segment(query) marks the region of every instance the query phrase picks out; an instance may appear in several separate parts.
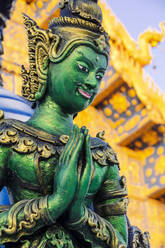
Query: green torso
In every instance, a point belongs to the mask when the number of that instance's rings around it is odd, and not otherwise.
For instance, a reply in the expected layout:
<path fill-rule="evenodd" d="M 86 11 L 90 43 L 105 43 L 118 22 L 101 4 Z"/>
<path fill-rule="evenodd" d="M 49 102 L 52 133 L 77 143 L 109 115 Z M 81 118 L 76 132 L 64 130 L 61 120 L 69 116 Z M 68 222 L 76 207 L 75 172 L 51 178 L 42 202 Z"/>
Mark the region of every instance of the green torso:
<path fill-rule="evenodd" d="M 0 126 L 0 188 L 7 186 L 13 198 L 13 203 L 18 203 L 30 199 L 36 199 L 45 196 L 50 196 L 53 194 L 54 186 L 54 175 L 59 174 L 55 172 L 59 163 L 59 158 L 63 151 L 70 137 L 66 135 L 57 136 L 53 135 L 16 120 L 8 120 L 0 119 Z M 101 195 L 107 198 L 106 194 L 116 189 L 120 191 L 123 186 L 118 175 L 118 168 L 116 165 L 118 162 L 115 154 L 110 146 L 99 138 L 90 138 L 90 148 L 92 156 L 92 170 L 89 189 L 86 195 L 84 204 L 89 208 L 98 203 Z M 83 247 L 75 238 L 65 226 L 63 223 L 63 218 L 65 219 L 67 213 L 65 211 L 56 222 L 55 225 L 41 229 L 36 232 L 33 226 L 30 230 L 31 235 L 27 238 L 22 237 L 19 242 L 16 242 L 18 248 L 24 248 L 22 241 L 25 246 L 30 242 L 28 247 L 35 248 L 39 246 L 42 242 L 46 242 L 44 248 L 49 247 L 48 243 L 53 245 L 52 247 L 56 247 L 54 243 L 66 242 L 68 248 L 79 248 Z M 86 162 L 84 157 L 85 151 L 83 147 L 78 160 L 78 181 L 81 182 L 81 173 Z M 112 183 L 112 189 L 108 192 L 106 187 Z M 68 185 L 72 188 L 72 180 Z M 12 235 L 11 238 L 7 240 L 13 242 Z M 126 195 L 125 189 L 123 192 L 122 195 Z M 117 188 L 114 183 L 117 182 Z M 48 238 L 49 234 L 51 235 L 50 239 Z"/>
<path fill-rule="evenodd" d="M 36 198 L 37 197 L 53 193 L 53 181 L 57 163 L 60 155 L 63 150 L 68 138 L 66 135 L 58 136 L 54 136 L 38 130 L 20 122 L 12 120 L 6 121 L 1 125 L 0 143 L 5 146 L 7 145 L 8 159 L 5 166 L 5 174 L 8 176 L 4 184 L 11 190 L 14 202 L 17 202 L 24 199 Z M 101 140 L 97 138 L 91 138 L 91 149 L 93 157 L 92 179 L 87 197 L 87 205 L 89 206 L 94 197 L 100 188 L 108 169 L 108 163 L 117 163 L 115 155 L 111 152 L 111 148 Z M 83 164 L 83 156 L 80 156 L 79 163 L 79 169 Z"/>
<path fill-rule="evenodd" d="M 55 155 L 48 159 L 41 161 L 37 163 L 34 152 L 30 154 L 23 155 L 16 152 L 12 151 L 9 159 L 7 168 L 8 172 L 7 186 L 9 187 L 11 191 L 13 196 L 14 202 L 17 202 L 23 199 L 28 199 L 38 197 L 45 194 L 53 194 L 53 180 L 57 162 L 58 162 L 59 155 Z M 107 171 L 107 167 L 101 167 L 98 163 L 93 163 L 93 177 L 88 194 L 88 198 L 92 200 L 95 194 L 96 194 L 102 183 Z"/>

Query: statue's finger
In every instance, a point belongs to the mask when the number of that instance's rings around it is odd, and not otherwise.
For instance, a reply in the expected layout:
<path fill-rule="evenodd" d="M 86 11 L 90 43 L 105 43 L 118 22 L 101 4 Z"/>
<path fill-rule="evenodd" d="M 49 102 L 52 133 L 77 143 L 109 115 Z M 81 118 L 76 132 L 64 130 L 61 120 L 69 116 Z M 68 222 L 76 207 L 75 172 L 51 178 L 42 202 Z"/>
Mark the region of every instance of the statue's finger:
<path fill-rule="evenodd" d="M 65 147 L 60 157 L 61 159 L 60 158 L 59 163 L 64 164 L 66 159 L 66 157 L 70 148 L 71 148 L 75 138 L 76 138 L 77 131 L 77 127 L 78 126 L 74 125 L 73 130 L 69 139 L 69 140 L 65 146 Z"/>
<path fill-rule="evenodd" d="M 83 201 L 88 191 L 90 185 L 92 168 L 92 160 L 90 148 L 89 144 L 90 138 L 89 134 L 88 136 L 87 134 L 86 139 L 85 147 L 86 151 L 86 156 L 89 156 L 89 158 L 86 158 L 86 165 L 83 172 L 79 185 L 79 190 L 78 188 L 77 196 L 80 201 Z"/>
<path fill-rule="evenodd" d="M 86 136 L 85 151 L 86 159 L 86 163 L 92 164 L 92 157 L 90 145 L 90 135 L 88 135 Z"/>
<path fill-rule="evenodd" d="M 68 155 L 69 162 L 72 164 L 73 162 L 75 165 L 75 161 L 77 164 L 79 156 L 79 155 L 82 148 L 84 137 L 82 133 L 79 132 L 81 131 L 79 131 L 77 139 L 77 142 L 75 142 L 71 149 L 69 154 Z"/>
<path fill-rule="evenodd" d="M 76 127 L 76 134 L 73 140 L 72 141 L 71 145 L 70 146 L 69 150 L 67 150 L 67 153 L 65 162 L 68 163 L 69 163 L 70 159 L 73 155 L 73 153 L 72 155 L 73 151 L 75 148 L 79 139 L 79 137 L 80 131 L 78 127 Z"/>

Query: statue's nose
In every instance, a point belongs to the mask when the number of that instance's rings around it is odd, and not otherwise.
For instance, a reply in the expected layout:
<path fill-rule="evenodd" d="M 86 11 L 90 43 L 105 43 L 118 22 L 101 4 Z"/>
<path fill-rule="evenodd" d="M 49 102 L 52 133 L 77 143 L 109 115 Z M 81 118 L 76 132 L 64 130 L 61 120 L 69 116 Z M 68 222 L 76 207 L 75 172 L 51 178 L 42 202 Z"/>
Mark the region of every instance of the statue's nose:
<path fill-rule="evenodd" d="M 97 85 L 97 83 L 96 78 L 94 73 L 90 73 L 92 74 L 89 74 L 85 82 L 85 84 L 88 88 L 89 89 L 94 89 Z"/>

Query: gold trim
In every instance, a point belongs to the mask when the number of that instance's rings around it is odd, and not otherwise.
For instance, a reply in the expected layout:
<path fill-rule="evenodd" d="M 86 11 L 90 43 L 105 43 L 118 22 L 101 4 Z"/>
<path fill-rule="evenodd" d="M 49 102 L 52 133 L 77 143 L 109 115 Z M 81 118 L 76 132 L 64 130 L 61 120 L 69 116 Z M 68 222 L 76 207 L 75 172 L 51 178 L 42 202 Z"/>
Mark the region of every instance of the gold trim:
<path fill-rule="evenodd" d="M 102 149 L 93 149 L 92 151 L 92 155 L 95 160 L 101 165 L 104 166 L 106 165 L 110 165 L 110 163 L 116 164 L 118 165 L 119 164 L 116 154 L 110 146 L 108 144 L 107 146 L 105 145 L 106 146 Z"/>
<path fill-rule="evenodd" d="M 19 131 L 24 132 L 24 133 L 39 139 L 42 141 L 48 142 L 54 144 L 60 144 L 62 145 L 60 141 L 59 143 L 59 139 L 58 136 L 53 135 L 46 132 L 42 130 L 38 130 L 38 129 L 31 126 L 27 125 L 24 123 L 20 121 L 16 120 L 5 120 L 5 122 L 7 125 L 11 125 L 11 126 Z"/>
<path fill-rule="evenodd" d="M 35 166 L 37 178 L 43 194 L 46 195 L 48 194 L 48 191 L 46 185 L 44 183 L 42 175 L 41 177 L 40 165 L 40 161 L 39 163 L 40 156 L 39 154 L 35 154 Z"/>
<path fill-rule="evenodd" d="M 98 215 L 89 209 L 88 210 L 88 217 L 87 221 L 90 227 L 92 232 L 95 233 L 96 237 L 101 240 L 105 242 L 106 242 L 106 244 L 111 246 L 112 247 L 117 248 L 118 246 L 118 238 L 115 231 L 114 230 L 112 226 L 109 222 L 104 219 L 103 219 Z"/>
<path fill-rule="evenodd" d="M 28 200 L 23 200 L 13 205 L 9 211 L 8 218 L 8 222 L 7 227 L 3 227 L 2 231 L 5 233 L 5 237 L 4 238 L 2 237 L 3 244 L 6 240 L 7 242 L 11 241 L 15 242 L 22 236 L 26 234 L 30 234 L 34 232 L 34 228 L 39 220 L 42 219 L 46 225 L 54 224 L 55 221 L 52 218 L 49 213 L 48 208 L 48 196 L 45 197 Z M 6 238 L 6 234 L 10 236 L 11 237 L 7 236 Z M 23 213 L 23 217 L 22 214 L 19 213 Z"/>
<path fill-rule="evenodd" d="M 117 179 L 106 180 L 103 184 L 103 185 L 100 191 L 99 192 L 98 197 L 97 197 L 99 202 L 107 200 L 118 197 L 123 197 L 128 195 L 127 185 L 126 181 L 126 177 L 125 176 L 121 176 L 121 178 Z"/>
<path fill-rule="evenodd" d="M 48 60 L 49 56 L 48 56 L 50 44 L 50 39 L 52 39 L 52 42 L 55 44 L 59 42 L 59 37 L 55 35 L 53 35 L 51 31 L 47 31 L 42 29 L 38 27 L 36 22 L 26 15 L 24 13 L 23 15 L 25 27 L 27 30 L 28 39 L 29 59 L 29 71 L 26 70 L 24 66 L 22 66 L 22 70 L 21 74 L 23 79 L 22 94 L 27 100 L 31 101 L 35 101 L 41 99 L 45 92 L 46 88 L 48 69 Z"/>
<path fill-rule="evenodd" d="M 69 138 L 70 137 L 66 135 L 58 136 L 52 135 L 28 125 L 19 121 L 13 120 L 5 120 L 2 125 L 0 132 L 0 143 L 3 144 L 12 145 L 12 149 L 17 152 L 22 153 L 31 153 L 36 152 L 37 156 L 44 158 L 49 158 L 57 153 L 60 154 L 61 150 L 64 149 L 64 145 Z M 110 166 L 115 164 L 119 165 L 116 154 L 113 150 L 108 144 L 97 138 L 91 138 L 90 142 L 91 142 L 90 146 L 92 154 L 92 158 L 101 166 Z M 40 174 L 38 169 L 37 170 L 38 176 Z M 36 169 L 39 166 L 37 164 Z M 40 183 L 42 181 L 39 179 Z"/>
<path fill-rule="evenodd" d="M 61 135 L 59 139 L 63 144 L 66 144 L 68 141 L 69 140 L 69 136 L 67 135 Z"/>
<path fill-rule="evenodd" d="M 126 214 L 128 205 L 129 203 L 129 199 L 127 198 L 123 198 L 125 199 L 121 199 L 113 203 L 106 203 L 106 202 L 102 204 L 101 202 L 101 204 L 97 204 L 96 206 L 96 210 L 98 214 L 104 217 L 107 216 L 111 216 L 122 215 Z"/>
<path fill-rule="evenodd" d="M 50 21 L 49 26 L 49 28 L 61 26 L 63 27 L 66 26 L 72 26 L 76 27 L 75 26 L 79 28 L 84 28 L 89 30 L 93 32 L 99 33 L 103 33 L 104 35 L 105 31 L 103 27 L 91 22 L 87 21 L 83 19 L 77 18 L 72 18 L 68 17 L 64 16 L 66 17 L 56 17 Z"/>

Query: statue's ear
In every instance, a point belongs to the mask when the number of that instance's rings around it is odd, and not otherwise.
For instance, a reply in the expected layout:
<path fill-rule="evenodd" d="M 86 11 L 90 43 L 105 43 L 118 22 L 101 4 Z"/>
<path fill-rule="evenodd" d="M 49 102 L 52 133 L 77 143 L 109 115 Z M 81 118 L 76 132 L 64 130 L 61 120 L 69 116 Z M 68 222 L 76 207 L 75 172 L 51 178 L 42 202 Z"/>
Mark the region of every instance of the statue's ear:
<path fill-rule="evenodd" d="M 40 100 L 43 96 L 45 92 L 46 88 L 47 81 L 48 69 L 49 58 L 48 53 L 50 45 L 50 41 L 49 32 L 45 30 L 41 29 L 37 26 L 36 22 L 31 19 L 31 18 L 24 14 L 23 16 L 24 20 L 25 27 L 27 30 L 28 37 L 29 59 L 29 71 L 27 71 L 23 66 L 22 69 L 22 76 L 24 80 L 22 91 L 23 96 L 28 100 L 33 101 Z"/>

